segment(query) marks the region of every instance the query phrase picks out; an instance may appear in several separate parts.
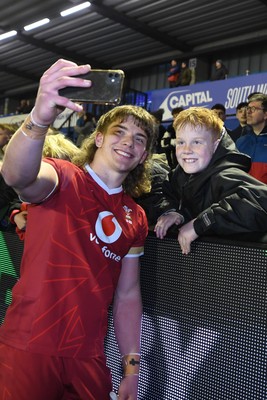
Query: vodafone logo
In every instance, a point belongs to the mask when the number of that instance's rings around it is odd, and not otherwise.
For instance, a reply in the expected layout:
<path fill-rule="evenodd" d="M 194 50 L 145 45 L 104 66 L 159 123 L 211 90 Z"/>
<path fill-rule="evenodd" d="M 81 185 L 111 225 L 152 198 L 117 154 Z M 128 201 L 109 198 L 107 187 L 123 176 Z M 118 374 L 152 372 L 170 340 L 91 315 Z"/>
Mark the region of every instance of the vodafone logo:
<path fill-rule="evenodd" d="M 122 229 L 118 222 L 112 213 L 108 211 L 104 211 L 100 213 L 99 214 L 99 215 L 96 222 L 95 228 L 96 234 L 99 239 L 105 243 L 114 243 L 120 236 L 122 232 Z"/>

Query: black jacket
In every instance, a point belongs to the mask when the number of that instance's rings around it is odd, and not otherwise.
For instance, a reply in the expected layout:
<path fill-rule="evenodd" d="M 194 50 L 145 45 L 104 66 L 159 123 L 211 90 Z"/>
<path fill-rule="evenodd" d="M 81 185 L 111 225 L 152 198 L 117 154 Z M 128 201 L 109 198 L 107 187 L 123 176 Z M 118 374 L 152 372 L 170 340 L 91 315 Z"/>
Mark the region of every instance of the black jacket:
<path fill-rule="evenodd" d="M 226 133 L 217 148 L 207 168 L 199 173 L 190 175 L 185 173 L 179 166 L 170 174 L 169 179 L 163 183 L 163 191 L 164 197 L 158 206 L 161 213 L 171 209 L 175 209 L 185 217 L 185 223 L 196 218 L 194 225 L 195 230 L 198 235 L 205 234 L 230 235 L 239 233 L 256 232 L 267 232 L 267 186 L 254 178 L 247 173 L 249 171 L 251 163 L 249 157 L 238 152 L 232 140 Z"/>
<path fill-rule="evenodd" d="M 18 201 L 19 203 L 19 199 L 18 196 L 14 190 L 6 184 L 0 172 L 0 231 L 7 230 L 11 229 L 12 231 L 14 229 L 14 225 L 10 224 L 9 217 L 12 204 L 13 201 Z"/>
<path fill-rule="evenodd" d="M 134 200 L 145 210 L 149 225 L 153 225 L 154 222 L 157 218 L 157 202 L 161 200 L 162 196 L 162 183 L 168 178 L 168 174 L 170 169 L 166 163 L 161 161 L 153 160 L 152 169 L 151 190 L 148 194 L 144 194 L 138 198 Z"/>
<path fill-rule="evenodd" d="M 222 64 L 220 68 L 216 68 L 211 78 L 212 81 L 219 80 L 224 80 L 228 74 L 228 70 L 224 64 Z"/>

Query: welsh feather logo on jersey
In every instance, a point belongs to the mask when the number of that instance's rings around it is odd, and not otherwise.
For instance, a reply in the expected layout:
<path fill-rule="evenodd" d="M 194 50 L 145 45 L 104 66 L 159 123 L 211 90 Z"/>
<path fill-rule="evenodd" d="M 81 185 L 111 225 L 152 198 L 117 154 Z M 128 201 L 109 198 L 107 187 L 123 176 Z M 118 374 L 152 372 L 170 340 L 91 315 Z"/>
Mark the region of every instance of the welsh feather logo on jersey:
<path fill-rule="evenodd" d="M 122 232 L 122 229 L 114 215 L 110 212 L 108 211 L 104 211 L 99 213 L 96 223 L 95 227 L 96 233 L 98 238 L 105 243 L 114 243 L 120 236 Z"/>
<path fill-rule="evenodd" d="M 130 214 L 131 214 L 132 210 L 133 209 L 128 208 L 125 204 L 123 207 L 123 208 L 126 214 L 126 222 L 130 223 L 131 225 L 132 223 L 132 218 Z"/>

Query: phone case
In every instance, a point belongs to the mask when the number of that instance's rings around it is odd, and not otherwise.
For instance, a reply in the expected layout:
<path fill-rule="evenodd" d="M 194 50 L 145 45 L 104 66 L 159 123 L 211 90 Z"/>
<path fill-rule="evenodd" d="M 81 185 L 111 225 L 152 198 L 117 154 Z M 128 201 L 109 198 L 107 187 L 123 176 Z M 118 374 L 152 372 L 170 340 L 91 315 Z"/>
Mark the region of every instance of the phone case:
<path fill-rule="evenodd" d="M 92 86 L 88 88 L 74 87 L 67 87 L 63 89 L 59 90 L 59 94 L 72 100 L 72 101 L 79 102 L 98 104 L 107 104 L 116 105 L 121 102 L 122 93 L 124 78 L 124 72 L 121 70 L 92 70 L 88 73 L 83 75 L 78 76 L 83 79 L 88 79 L 92 81 Z"/>

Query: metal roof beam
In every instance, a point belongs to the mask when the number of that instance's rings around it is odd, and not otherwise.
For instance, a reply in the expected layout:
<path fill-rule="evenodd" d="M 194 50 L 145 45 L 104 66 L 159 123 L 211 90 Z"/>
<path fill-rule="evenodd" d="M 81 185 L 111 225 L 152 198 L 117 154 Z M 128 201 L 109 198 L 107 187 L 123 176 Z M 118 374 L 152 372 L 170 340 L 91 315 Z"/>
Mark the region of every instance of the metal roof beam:
<path fill-rule="evenodd" d="M 56 45 L 49 43 L 45 42 L 44 40 L 36 39 L 34 37 L 27 35 L 24 34 L 20 31 L 18 31 L 17 38 L 25 43 L 29 44 L 38 48 L 40 48 L 58 55 L 59 59 L 61 57 L 71 60 L 80 64 L 85 64 L 89 63 L 95 65 L 99 64 L 99 61 L 95 60 L 90 57 L 90 60 L 78 54 L 73 51 L 67 51 L 66 49 Z M 107 68 L 109 67 L 102 64 L 104 63 L 101 63 L 101 68 Z"/>
<path fill-rule="evenodd" d="M 145 24 L 135 19 L 129 17 L 121 13 L 110 7 L 104 5 L 102 1 L 96 0 L 91 0 L 90 10 L 102 15 L 119 23 L 125 26 L 130 28 L 166 45 L 167 45 L 178 51 L 187 52 L 193 49 L 185 43 L 177 40 L 171 36 L 165 33 L 164 34 L 156 29 Z"/>

